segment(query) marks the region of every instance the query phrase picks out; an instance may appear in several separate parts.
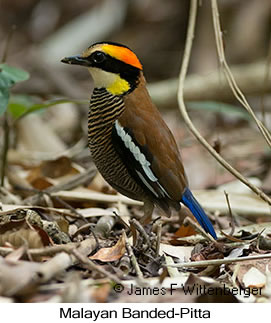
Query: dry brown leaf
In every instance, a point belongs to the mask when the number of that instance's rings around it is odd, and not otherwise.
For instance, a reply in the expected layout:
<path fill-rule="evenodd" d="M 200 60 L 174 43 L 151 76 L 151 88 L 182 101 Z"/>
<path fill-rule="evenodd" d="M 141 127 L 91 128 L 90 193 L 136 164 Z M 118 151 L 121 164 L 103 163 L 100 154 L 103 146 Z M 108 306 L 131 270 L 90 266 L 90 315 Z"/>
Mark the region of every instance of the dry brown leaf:
<path fill-rule="evenodd" d="M 38 190 L 44 190 L 48 188 L 49 187 L 53 186 L 53 184 L 50 180 L 49 178 L 43 177 L 37 177 L 33 180 L 29 181 L 29 182 L 33 188 L 37 189 Z"/>
<path fill-rule="evenodd" d="M 259 288 L 264 287 L 266 283 L 266 276 L 258 269 L 254 267 L 252 267 L 244 274 L 243 278 L 243 282 L 246 288 L 247 287 L 254 288 L 254 287 Z"/>
<path fill-rule="evenodd" d="M 0 245 L 5 245 L 8 243 L 13 246 L 18 247 L 25 244 L 30 248 L 38 248 L 54 244 L 54 243 L 59 244 L 66 243 L 70 242 L 70 238 L 66 233 L 62 231 L 56 222 L 52 221 L 43 220 L 37 212 L 33 210 L 27 209 L 19 209 L 15 212 L 8 212 L 4 213 L 0 218 Z"/>
<path fill-rule="evenodd" d="M 29 248 L 39 248 L 44 247 L 44 245 L 40 236 L 38 232 L 29 228 L 22 228 L 18 230 L 14 232 L 15 231 L 7 231 L 3 234 L 0 235 L 0 245 L 4 245 L 7 243 L 11 244 L 14 247 L 19 247 L 23 245 L 23 244 L 27 244 Z"/>
<path fill-rule="evenodd" d="M 133 245 L 136 245 L 137 237 L 138 234 L 134 224 L 131 222 L 130 224 L 130 228 L 132 235 L 133 241 Z"/>
<path fill-rule="evenodd" d="M 26 219 L 17 219 L 14 215 L 14 218 L 10 217 L 10 218 L 6 217 L 6 223 L 0 225 L 0 246 L 3 246 L 8 243 L 15 247 L 19 247 L 25 244 L 30 248 L 38 248 L 46 246 L 51 244 L 51 240 L 47 233 L 41 228 L 37 225 L 30 225 Z"/>
<path fill-rule="evenodd" d="M 96 253 L 93 256 L 89 257 L 90 259 L 95 260 L 99 260 L 103 262 L 110 262 L 118 260 L 123 256 L 126 250 L 125 243 L 125 237 L 123 233 L 122 235 L 118 241 L 114 246 L 107 248 L 102 248 Z"/>
<path fill-rule="evenodd" d="M 250 260 L 244 261 L 239 264 L 238 263 L 239 269 L 237 273 L 237 277 L 240 283 L 241 282 L 244 280 L 245 275 L 249 275 L 247 276 L 250 280 L 251 274 L 252 273 L 247 274 L 247 271 L 248 273 L 252 267 L 254 272 L 256 268 L 263 275 L 267 274 L 266 273 L 267 268 L 269 271 L 271 268 L 271 260 L 269 259 L 262 259 L 258 260 Z M 235 264 L 231 264 L 230 263 L 229 268 L 234 272 L 237 265 Z M 250 255 L 254 255 L 256 254 L 252 254 Z"/>
<path fill-rule="evenodd" d="M 103 284 L 94 289 L 91 295 L 94 300 L 99 303 L 104 303 L 108 300 L 109 294 L 112 288 L 111 284 L 110 283 L 107 283 Z"/>
<path fill-rule="evenodd" d="M 175 257 L 179 259 L 183 262 L 187 261 L 190 259 L 191 255 L 191 253 L 194 247 L 190 246 L 174 246 L 162 243 L 160 245 L 160 253 L 163 254 L 163 252 L 167 254 L 168 255 Z"/>
<path fill-rule="evenodd" d="M 57 219 L 56 222 L 62 232 L 68 233 L 69 229 L 69 222 L 63 217 L 61 217 Z"/>
<path fill-rule="evenodd" d="M 71 160 L 67 157 L 65 155 L 54 160 L 44 161 L 40 166 L 40 171 L 43 176 L 53 178 L 57 178 L 65 175 L 69 173 L 73 170 Z"/>
<path fill-rule="evenodd" d="M 68 157 L 63 156 L 59 158 L 54 160 L 48 160 L 43 162 L 38 166 L 31 169 L 27 175 L 26 180 L 35 188 L 41 190 L 45 189 L 51 186 L 56 184 L 60 181 L 64 180 L 67 177 L 71 176 L 80 172 L 80 167 L 76 164 L 72 163 Z"/>
<path fill-rule="evenodd" d="M 183 223 L 177 231 L 176 231 L 174 235 L 177 237 L 185 237 L 197 234 L 197 233 L 192 226 L 188 225 L 183 225 Z"/>
<path fill-rule="evenodd" d="M 221 243 L 219 244 L 215 242 L 216 243 L 211 243 L 205 246 L 205 245 L 200 244 L 195 246 L 191 257 L 191 261 L 198 261 L 216 259 L 223 259 L 225 250 L 224 245 Z"/>

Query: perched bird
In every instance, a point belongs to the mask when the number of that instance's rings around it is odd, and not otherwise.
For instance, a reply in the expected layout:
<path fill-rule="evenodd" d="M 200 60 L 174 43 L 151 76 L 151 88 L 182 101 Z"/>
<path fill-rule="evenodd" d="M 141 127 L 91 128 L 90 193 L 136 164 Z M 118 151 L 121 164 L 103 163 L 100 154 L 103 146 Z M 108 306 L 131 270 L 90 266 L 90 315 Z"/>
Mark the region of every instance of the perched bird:
<path fill-rule="evenodd" d="M 63 58 L 62 63 L 74 64 L 87 67 L 94 80 L 95 87 L 91 97 L 88 118 L 88 142 L 93 159 L 98 169 L 106 181 L 119 192 L 133 199 L 144 201 L 144 221 L 151 220 L 154 205 L 160 207 L 169 217 L 171 209 L 180 210 L 180 201 L 188 207 L 201 226 L 216 239 L 216 234 L 212 225 L 206 214 L 189 189 L 187 179 L 182 162 L 174 137 L 153 103 L 147 90 L 141 63 L 133 51 L 121 44 L 110 42 L 99 42 L 90 46 L 80 55 Z"/>

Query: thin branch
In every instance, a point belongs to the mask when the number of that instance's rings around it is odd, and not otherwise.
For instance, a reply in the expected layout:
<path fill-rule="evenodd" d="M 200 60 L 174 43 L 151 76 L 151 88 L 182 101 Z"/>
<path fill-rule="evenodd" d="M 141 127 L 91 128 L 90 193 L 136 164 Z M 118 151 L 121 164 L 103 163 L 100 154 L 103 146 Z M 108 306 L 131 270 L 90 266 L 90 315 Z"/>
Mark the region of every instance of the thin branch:
<path fill-rule="evenodd" d="M 9 116 L 7 112 L 8 111 L 5 111 L 4 118 L 4 141 L 2 150 L 1 163 L 1 187 L 5 186 L 4 185 L 5 174 L 6 170 L 7 160 L 7 154 L 9 149 L 10 133 Z M 14 29 L 15 31 L 16 27 L 14 24 L 7 37 L 6 43 L 4 49 L 2 58 L 1 63 L 5 63 L 7 59 L 9 47 L 13 35 Z"/>
<path fill-rule="evenodd" d="M 205 74 L 190 74 L 186 77 L 186 81 L 184 85 L 184 98 L 186 102 L 191 101 L 217 101 L 219 102 L 232 100 L 232 91 L 229 86 L 228 81 L 224 75 L 220 70 L 213 70 L 209 73 Z M 271 87 L 271 78 L 266 78 L 267 68 L 267 62 L 262 60 L 257 62 L 248 64 L 236 65 L 231 66 L 231 71 L 237 83 L 248 96 L 258 96 L 262 94 L 270 95 Z M 171 78 L 169 79 L 148 84 L 148 89 L 154 102 L 160 108 L 173 109 L 177 104 L 177 100 L 178 78 Z M 256 110 L 261 111 L 261 107 L 254 106 Z M 270 108 L 267 104 L 266 111 L 270 112 Z M 269 64 L 269 70 L 271 71 Z"/>
<path fill-rule="evenodd" d="M 252 117 L 257 125 L 264 138 L 271 148 L 271 135 L 267 128 L 263 124 L 256 116 L 253 110 L 246 99 L 244 95 L 237 84 L 227 63 L 225 56 L 222 34 L 219 17 L 219 13 L 217 4 L 217 0 L 212 0 L 212 13 L 215 35 L 217 51 L 219 59 L 220 64 L 225 75 L 228 81 L 230 87 L 233 93 L 236 98 L 244 107 Z"/>
<path fill-rule="evenodd" d="M 79 260 L 79 262 L 87 266 L 89 270 L 94 271 L 96 271 L 108 278 L 114 281 L 119 284 L 121 284 L 121 280 L 115 275 L 106 270 L 101 266 L 97 265 L 91 260 L 86 256 L 76 249 L 73 249 L 71 253 Z"/>
<path fill-rule="evenodd" d="M 7 59 L 9 47 L 10 47 L 10 43 L 14 32 L 16 29 L 16 25 L 12 25 L 11 29 L 8 33 L 8 34 L 5 46 L 4 47 L 3 53 L 1 61 L 1 63 L 5 63 Z"/>
<path fill-rule="evenodd" d="M 128 205 L 133 205 L 139 206 L 143 205 L 142 202 L 134 200 L 131 199 L 122 195 L 118 195 L 106 194 L 92 191 L 88 190 L 84 189 L 86 190 L 78 191 L 62 191 L 51 193 L 52 196 L 57 196 L 61 198 L 62 200 L 71 201 L 77 201 L 82 202 L 87 201 L 87 202 L 91 201 L 107 203 L 116 203 L 120 202 L 125 204 Z"/>
<path fill-rule="evenodd" d="M 158 258 L 159 257 L 160 249 L 161 240 L 162 230 L 162 225 L 161 221 L 158 222 L 157 231 L 157 236 L 156 245 L 155 258 Z"/>
<path fill-rule="evenodd" d="M 197 261 L 193 262 L 181 263 L 170 265 L 172 264 L 167 264 L 167 266 L 182 268 L 197 267 L 206 267 L 212 265 L 217 265 L 228 264 L 232 263 L 245 261 L 262 259 L 266 259 L 271 258 L 271 253 L 267 253 L 269 254 L 263 254 L 251 256 L 232 258 L 221 259 L 217 259 L 202 261 Z"/>
<path fill-rule="evenodd" d="M 186 107 L 184 101 L 184 95 L 183 91 L 184 87 L 184 83 L 189 63 L 193 41 L 197 11 L 197 0 L 191 0 L 190 12 L 188 29 L 185 47 L 183 60 L 180 72 L 179 81 L 178 94 L 178 98 L 179 108 L 184 120 L 186 124 L 193 134 L 198 140 L 217 161 L 226 169 L 242 182 L 246 185 L 255 193 L 259 196 L 266 202 L 271 205 L 271 199 L 257 187 L 251 183 L 240 173 L 235 169 L 218 154 L 213 148 L 201 135 L 195 127 L 190 118 L 187 112 Z"/>
<path fill-rule="evenodd" d="M 198 232 L 201 235 L 208 240 L 212 242 L 216 242 L 216 241 L 210 234 L 206 233 L 204 229 L 195 221 L 188 216 L 185 218 L 184 225 L 188 224 L 192 226 L 194 230 Z"/>
<path fill-rule="evenodd" d="M 269 86 L 267 85 L 270 79 L 271 65 L 271 37 L 269 40 L 269 45 L 267 57 L 265 64 L 266 66 L 263 80 L 262 84 L 263 90 L 263 92 L 261 96 L 261 101 L 260 106 L 261 104 L 262 121 L 265 126 L 266 119 L 265 121 L 266 114 L 265 116 L 264 92 L 265 93 L 266 92 L 266 88 Z"/>
<path fill-rule="evenodd" d="M 224 193 L 225 194 L 226 200 L 228 207 L 230 218 L 231 232 L 230 230 L 229 236 L 233 236 L 235 229 L 235 223 L 233 215 L 231 208 L 230 202 L 229 199 L 229 195 L 225 190 Z"/>
<path fill-rule="evenodd" d="M 143 238 L 147 245 L 151 248 L 151 244 L 152 245 L 148 235 L 144 228 L 141 224 L 140 222 L 135 219 L 131 219 L 133 220 L 130 220 L 130 224 L 134 225 L 134 226 L 138 231 Z"/>
<path fill-rule="evenodd" d="M 85 172 L 75 175 L 66 181 L 50 187 L 42 191 L 38 191 L 37 194 L 27 198 L 22 202 L 30 205 L 34 205 L 38 204 L 42 194 L 50 194 L 55 193 L 61 191 L 67 191 L 91 181 L 96 174 L 97 170 L 93 163 Z M 55 195 L 54 198 L 61 198 L 61 196 L 59 196 Z M 24 190 L 22 189 L 26 190 L 26 188 L 24 188 L 20 187 L 19 189 Z"/>
<path fill-rule="evenodd" d="M 126 234 L 125 231 L 123 231 L 124 233 L 126 244 L 126 248 L 129 256 L 131 260 L 131 262 L 134 268 L 138 278 L 141 283 L 142 281 L 143 283 L 144 279 L 143 275 L 136 258 L 134 254 L 133 250 L 129 242 Z"/>
<path fill-rule="evenodd" d="M 6 111 L 4 115 L 4 140 L 1 157 L 1 187 L 4 187 L 4 183 L 6 170 L 7 164 L 7 155 L 9 147 L 10 136 L 10 132 L 9 119 L 7 111 Z"/>
<path fill-rule="evenodd" d="M 39 248 L 27 249 L 27 253 L 32 257 L 52 256 L 53 256 L 58 253 L 63 252 L 70 253 L 72 249 L 78 247 L 79 243 L 75 242 L 77 243 L 71 243 L 67 244 L 50 246 L 42 248 Z M 5 256 L 6 256 L 11 253 L 15 250 L 14 248 L 4 247 L 0 247 L 0 255 Z"/>

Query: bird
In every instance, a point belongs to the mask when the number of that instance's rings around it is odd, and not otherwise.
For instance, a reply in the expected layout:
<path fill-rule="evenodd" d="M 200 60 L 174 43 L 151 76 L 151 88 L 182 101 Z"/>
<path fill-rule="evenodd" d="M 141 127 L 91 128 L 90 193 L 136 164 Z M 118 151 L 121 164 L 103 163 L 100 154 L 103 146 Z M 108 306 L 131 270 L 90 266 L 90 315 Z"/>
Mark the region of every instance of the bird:
<path fill-rule="evenodd" d="M 127 46 L 115 42 L 105 41 L 95 43 L 90 46 L 79 55 L 64 57 L 60 62 L 87 67 L 94 81 L 94 88 L 91 96 L 88 117 L 88 143 L 92 157 L 98 170 L 107 182 L 120 193 L 132 199 L 143 201 L 144 214 L 142 223 L 149 223 L 155 206 L 161 209 L 169 217 L 173 210 L 179 211 L 182 203 L 189 209 L 203 229 L 215 239 L 217 238 L 213 225 L 201 206 L 194 196 L 189 187 L 181 156 L 174 137 L 151 98 L 148 92 L 141 62 L 133 51 Z"/>

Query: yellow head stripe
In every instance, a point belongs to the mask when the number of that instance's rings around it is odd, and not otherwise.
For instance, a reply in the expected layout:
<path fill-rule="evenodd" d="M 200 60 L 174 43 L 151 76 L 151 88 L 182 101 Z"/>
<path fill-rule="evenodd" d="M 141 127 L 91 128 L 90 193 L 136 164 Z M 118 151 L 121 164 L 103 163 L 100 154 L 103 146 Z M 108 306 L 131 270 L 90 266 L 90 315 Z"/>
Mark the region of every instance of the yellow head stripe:
<path fill-rule="evenodd" d="M 135 54 L 129 49 L 125 47 L 121 47 L 116 45 L 106 44 L 102 46 L 102 50 L 106 53 L 115 58 L 125 63 L 133 66 L 142 70 L 142 66 L 139 60 Z"/>

